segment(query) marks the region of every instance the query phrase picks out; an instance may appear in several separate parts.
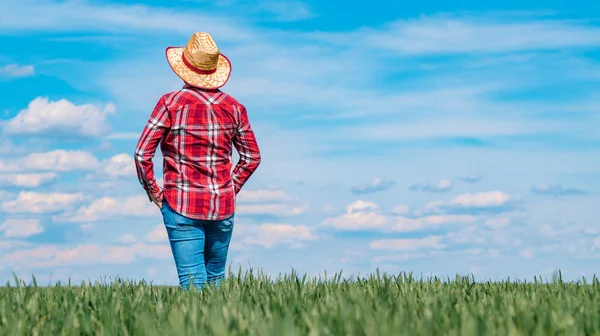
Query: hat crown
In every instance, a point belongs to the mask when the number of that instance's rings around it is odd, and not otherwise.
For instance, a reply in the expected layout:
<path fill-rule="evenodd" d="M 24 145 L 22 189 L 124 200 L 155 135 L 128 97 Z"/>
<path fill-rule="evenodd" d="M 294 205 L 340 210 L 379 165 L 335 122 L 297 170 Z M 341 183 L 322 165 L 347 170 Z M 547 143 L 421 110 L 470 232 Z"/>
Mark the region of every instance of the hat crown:
<path fill-rule="evenodd" d="M 217 68 L 220 52 L 215 42 L 210 34 L 205 32 L 197 32 L 192 35 L 183 51 L 183 55 L 187 61 L 193 66 L 201 70 L 213 70 Z"/>

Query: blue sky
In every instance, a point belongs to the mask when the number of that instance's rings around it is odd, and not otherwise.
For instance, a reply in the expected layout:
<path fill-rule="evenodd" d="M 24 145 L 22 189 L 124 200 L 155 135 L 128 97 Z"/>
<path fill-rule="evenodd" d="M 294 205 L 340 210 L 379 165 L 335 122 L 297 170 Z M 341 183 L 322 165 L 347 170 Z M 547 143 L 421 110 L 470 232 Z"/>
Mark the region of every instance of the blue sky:
<path fill-rule="evenodd" d="M 581 2 L 537 1 L 507 1 L 494 3 L 421 1 L 410 4 L 381 4 L 364 7 L 364 2 L 348 1 L 343 8 L 330 2 L 220 1 L 147 1 L 142 5 L 131 2 L 81 1 L 3 1 L 0 5 L 0 112 L 0 281 L 7 282 L 14 272 L 27 280 L 34 273 L 41 284 L 70 278 L 76 281 L 118 276 L 172 284 L 178 283 L 159 210 L 149 202 L 136 178 L 131 156 L 139 134 L 159 96 L 182 86 L 163 58 L 165 47 L 183 45 L 194 31 L 209 31 L 234 65 L 231 80 L 223 89 L 247 106 L 264 159 L 240 195 L 229 262 L 235 267 L 256 267 L 274 275 L 292 270 L 315 275 L 343 270 L 345 274 L 363 275 L 376 270 L 452 276 L 471 273 L 478 279 L 550 277 L 558 268 L 569 280 L 593 275 L 600 258 L 600 155 L 600 62 L 600 5 Z M 161 155 L 154 159 L 160 172 Z"/>

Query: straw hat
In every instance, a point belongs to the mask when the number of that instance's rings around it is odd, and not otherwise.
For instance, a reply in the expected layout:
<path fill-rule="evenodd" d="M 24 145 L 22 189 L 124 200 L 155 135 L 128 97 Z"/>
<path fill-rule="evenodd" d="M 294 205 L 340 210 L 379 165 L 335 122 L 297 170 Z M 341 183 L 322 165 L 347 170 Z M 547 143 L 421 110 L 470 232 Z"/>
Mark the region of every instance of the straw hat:
<path fill-rule="evenodd" d="M 172 69 L 183 81 L 192 86 L 205 89 L 216 89 L 223 86 L 228 80 L 231 72 L 231 64 L 228 58 L 221 54 L 216 44 L 209 33 L 201 32 L 196 32 L 190 38 L 186 47 L 168 47 L 166 50 L 166 57 L 168 62 Z"/>

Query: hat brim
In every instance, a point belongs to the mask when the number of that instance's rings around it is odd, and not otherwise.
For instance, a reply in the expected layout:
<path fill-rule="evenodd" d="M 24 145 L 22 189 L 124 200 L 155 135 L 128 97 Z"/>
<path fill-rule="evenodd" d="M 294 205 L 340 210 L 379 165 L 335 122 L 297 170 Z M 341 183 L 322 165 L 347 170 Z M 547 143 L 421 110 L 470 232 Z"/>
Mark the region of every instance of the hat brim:
<path fill-rule="evenodd" d="M 217 68 L 215 72 L 211 74 L 200 74 L 187 67 L 182 58 L 184 47 L 168 47 L 166 50 L 166 57 L 169 64 L 174 73 L 178 75 L 184 82 L 192 86 L 205 89 L 216 89 L 225 85 L 229 78 L 231 73 L 231 63 L 227 57 L 221 54 L 219 56 Z"/>

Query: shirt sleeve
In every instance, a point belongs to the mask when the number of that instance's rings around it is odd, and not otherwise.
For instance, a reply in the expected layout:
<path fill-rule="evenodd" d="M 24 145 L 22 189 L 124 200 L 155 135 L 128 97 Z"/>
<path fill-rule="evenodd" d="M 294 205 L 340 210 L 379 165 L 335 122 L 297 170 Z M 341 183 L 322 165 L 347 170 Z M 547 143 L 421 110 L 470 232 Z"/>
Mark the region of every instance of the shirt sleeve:
<path fill-rule="evenodd" d="M 238 109 L 238 120 L 235 133 L 233 139 L 233 143 L 239 155 L 239 160 L 232 172 L 232 178 L 236 194 L 240 191 L 243 186 L 258 167 L 261 161 L 261 154 L 253 131 L 249 121 L 246 108 L 242 105 Z"/>
<path fill-rule="evenodd" d="M 159 201 L 163 201 L 163 193 L 156 182 L 154 174 L 153 158 L 159 144 L 171 127 L 171 122 L 167 107 L 163 96 L 157 104 L 148 120 L 146 125 L 141 134 L 135 150 L 134 159 L 137 174 L 139 181 L 149 196 L 151 202 L 153 197 Z"/>

